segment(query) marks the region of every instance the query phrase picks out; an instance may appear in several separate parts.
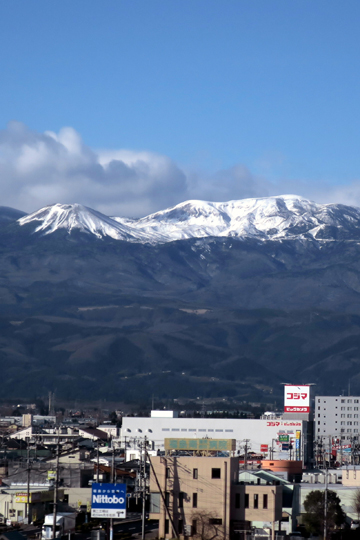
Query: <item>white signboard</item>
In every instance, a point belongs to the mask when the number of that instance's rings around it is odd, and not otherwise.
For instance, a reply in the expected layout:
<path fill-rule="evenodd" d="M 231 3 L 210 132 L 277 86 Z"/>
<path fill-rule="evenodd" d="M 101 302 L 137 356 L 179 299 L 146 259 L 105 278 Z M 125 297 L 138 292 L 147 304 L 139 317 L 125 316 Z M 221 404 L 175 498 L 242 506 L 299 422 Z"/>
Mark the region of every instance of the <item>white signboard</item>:
<path fill-rule="evenodd" d="M 98 518 L 112 518 L 119 519 L 126 518 L 126 512 L 125 510 L 121 510 L 107 509 L 103 508 L 105 509 L 92 509 L 91 512 L 91 517 Z"/>
<path fill-rule="evenodd" d="M 289 412 L 310 413 L 310 386 L 295 386 L 285 385 L 284 390 L 284 412 Z"/>

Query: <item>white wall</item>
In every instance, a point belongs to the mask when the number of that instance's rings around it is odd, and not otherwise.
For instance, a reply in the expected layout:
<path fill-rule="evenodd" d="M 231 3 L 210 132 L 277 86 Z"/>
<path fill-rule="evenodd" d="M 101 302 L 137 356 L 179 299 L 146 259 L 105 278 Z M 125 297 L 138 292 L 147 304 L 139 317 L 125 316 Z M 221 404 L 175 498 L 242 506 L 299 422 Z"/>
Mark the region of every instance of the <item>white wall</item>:
<path fill-rule="evenodd" d="M 181 418 L 156 418 L 124 417 L 121 432 L 121 445 L 126 442 L 136 446 L 136 441 L 145 437 L 150 441 L 154 441 L 154 449 L 164 450 L 164 438 L 196 438 L 237 439 L 237 449 L 243 448 L 245 439 L 249 439 L 248 451 L 260 453 L 260 446 L 266 444 L 271 447 L 273 439 L 278 439 L 279 433 L 284 433 L 295 439 L 296 431 L 302 431 L 302 441 L 305 422 L 298 420 L 240 419 Z M 273 458 L 289 459 L 289 452 L 282 452 L 280 445 L 274 444 L 275 452 Z"/>

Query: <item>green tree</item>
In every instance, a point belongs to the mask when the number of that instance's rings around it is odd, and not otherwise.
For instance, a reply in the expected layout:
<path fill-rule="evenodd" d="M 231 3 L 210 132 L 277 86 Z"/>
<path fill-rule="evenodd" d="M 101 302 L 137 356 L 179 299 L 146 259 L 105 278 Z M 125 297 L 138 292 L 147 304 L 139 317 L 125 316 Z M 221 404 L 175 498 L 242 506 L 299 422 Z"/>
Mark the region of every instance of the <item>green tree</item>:
<path fill-rule="evenodd" d="M 317 490 L 309 493 L 304 502 L 305 514 L 303 518 L 303 522 L 308 532 L 317 535 L 323 536 L 324 532 L 324 526 L 325 514 L 324 510 L 325 506 L 325 492 Z M 326 521 L 327 525 L 326 530 L 326 537 L 328 537 L 329 533 L 336 528 L 341 526 L 345 521 L 345 515 L 341 507 L 339 498 L 335 491 L 327 490 L 327 512 Z"/>

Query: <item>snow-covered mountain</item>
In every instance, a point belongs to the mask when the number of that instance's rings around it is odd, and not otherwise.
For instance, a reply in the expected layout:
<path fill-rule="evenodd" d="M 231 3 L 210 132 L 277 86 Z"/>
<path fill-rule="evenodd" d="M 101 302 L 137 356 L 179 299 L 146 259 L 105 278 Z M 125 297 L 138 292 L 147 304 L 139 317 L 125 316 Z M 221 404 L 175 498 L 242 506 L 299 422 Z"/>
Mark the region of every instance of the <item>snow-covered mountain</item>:
<path fill-rule="evenodd" d="M 214 237 L 222 237 L 255 238 L 263 240 L 275 240 L 301 238 L 312 238 L 318 240 L 333 239 L 334 237 L 355 238 L 360 237 L 360 208 L 334 204 L 321 205 L 295 195 L 286 195 L 275 197 L 246 199 L 220 203 L 201 201 L 188 201 L 140 219 L 132 219 L 117 217 L 108 217 L 94 210 L 78 204 L 57 204 L 43 208 L 18 220 L 19 225 L 35 224 L 34 232 L 49 234 L 63 228 L 70 233 L 75 229 L 94 235 L 99 238 L 108 237 L 118 240 L 141 243 L 164 243 L 180 239 Z"/>
<path fill-rule="evenodd" d="M 126 228 L 112 219 L 94 210 L 79 204 L 54 204 L 56 205 L 47 206 L 18 220 L 21 226 L 28 224 L 35 224 L 34 232 L 41 232 L 44 234 L 50 234 L 60 229 L 64 229 L 70 234 L 74 229 L 78 229 L 83 232 L 90 233 L 100 238 L 107 236 L 120 240 L 134 240 L 131 236 Z"/>

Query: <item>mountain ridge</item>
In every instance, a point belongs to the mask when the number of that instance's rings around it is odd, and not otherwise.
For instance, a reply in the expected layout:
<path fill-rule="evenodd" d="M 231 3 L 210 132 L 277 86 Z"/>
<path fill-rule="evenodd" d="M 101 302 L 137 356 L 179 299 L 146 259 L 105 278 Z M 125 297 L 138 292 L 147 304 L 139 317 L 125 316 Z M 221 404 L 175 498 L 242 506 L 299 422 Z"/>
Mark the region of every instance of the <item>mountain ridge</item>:
<path fill-rule="evenodd" d="M 3 395 L 46 395 L 49 390 L 57 391 L 59 397 L 75 399 L 91 395 L 99 399 L 120 396 L 127 400 L 147 399 L 154 393 L 166 399 L 199 396 L 240 400 L 282 399 L 280 386 L 285 372 L 297 384 L 311 380 L 318 384 L 318 392 L 341 392 L 351 378 L 352 388 L 360 390 L 360 257 L 359 209 L 340 205 L 318 205 L 295 196 L 222 203 L 189 201 L 138 220 L 123 218 L 115 226 L 116 239 L 106 233 L 115 220 L 80 205 L 53 205 L 22 218 L 23 226 L 16 221 L 1 223 L 0 248 L 0 364 L 3 380 Z M 229 234 L 231 226 L 238 235 Z"/>
<path fill-rule="evenodd" d="M 57 204 L 45 207 L 18 220 L 19 225 L 32 225 L 34 233 L 51 234 L 61 229 L 71 234 L 74 229 L 93 235 L 99 239 L 107 237 L 122 241 L 154 244 L 194 238 L 218 237 L 257 238 L 261 240 L 279 240 L 293 238 L 320 241 L 329 240 L 340 235 L 342 239 L 360 240 L 360 208 L 335 204 L 319 204 L 295 195 L 282 196 L 236 200 L 221 203 L 191 200 L 138 219 L 106 216 L 95 210 L 79 204 Z"/>

